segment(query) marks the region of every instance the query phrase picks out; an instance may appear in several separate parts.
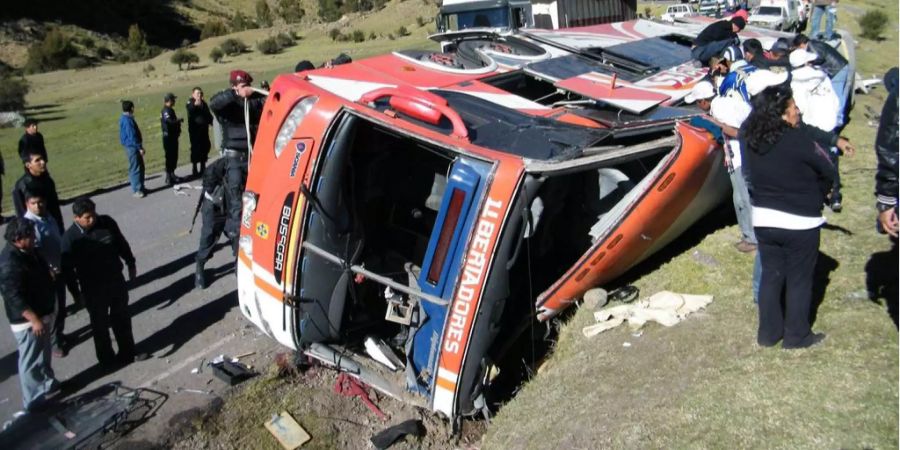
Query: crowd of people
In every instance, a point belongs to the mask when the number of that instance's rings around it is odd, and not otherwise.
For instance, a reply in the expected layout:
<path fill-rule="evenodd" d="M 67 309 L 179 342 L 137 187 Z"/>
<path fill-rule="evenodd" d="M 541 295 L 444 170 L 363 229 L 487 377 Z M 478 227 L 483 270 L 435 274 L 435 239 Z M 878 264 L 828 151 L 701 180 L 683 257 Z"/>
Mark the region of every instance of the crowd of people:
<path fill-rule="evenodd" d="M 708 131 L 723 147 L 733 190 L 733 204 L 741 234 L 735 248 L 743 252 L 756 252 L 752 284 L 759 315 L 757 341 L 760 346 L 771 347 L 781 342 L 785 349 L 807 348 L 823 340 L 826 335 L 811 331 L 809 317 L 813 298 L 813 281 L 820 241 L 820 230 L 826 221 L 821 212 L 826 204 L 836 213 L 843 209 L 838 156 L 855 154 L 853 144 L 838 134 L 845 122 L 845 105 L 834 89 L 827 65 L 839 63 L 825 51 L 825 44 L 801 34 L 791 40 L 780 38 L 766 51 L 758 39 L 739 40 L 738 34 L 744 27 L 746 18 L 739 15 L 710 25 L 697 36 L 691 55 L 709 68 L 708 77 L 695 85 L 685 102 L 694 103 L 706 114 L 692 119 L 692 125 Z M 879 165 L 878 190 L 879 228 L 897 240 L 896 184 L 897 164 L 897 123 L 896 72 L 895 68 L 886 75 L 885 83 L 891 95 L 886 103 L 878 136 Z"/>
<path fill-rule="evenodd" d="M 107 215 L 98 214 L 97 205 L 88 197 L 77 198 L 71 205 L 71 224 L 66 228 L 55 183 L 48 170 L 48 152 L 36 121 L 28 120 L 18 148 L 24 171 L 11 192 L 16 215 L 8 221 L 4 236 L 7 244 L 0 253 L 0 291 L 18 350 L 18 369 L 25 413 L 41 408 L 59 395 L 61 384 L 56 380 L 51 363 L 52 357 L 65 357 L 71 345 L 65 333 L 66 289 L 76 305 L 87 310 L 98 364 L 105 368 L 114 368 L 147 358 L 136 348 L 128 308 L 129 296 L 125 270 L 129 281 L 137 277 L 137 263 L 128 241 L 115 220 Z M 241 198 L 246 180 L 249 157 L 265 99 L 264 93 L 251 87 L 252 77 L 245 71 L 237 70 L 230 73 L 230 87 L 216 94 L 207 105 L 201 88 L 195 86 L 186 105 L 193 177 L 203 176 L 203 191 L 198 208 L 202 213 L 203 224 L 196 259 L 196 288 L 207 287 L 203 269 L 221 235 L 226 234 L 236 255 Z M 128 162 L 128 178 L 134 196 L 141 199 L 146 195 L 143 137 L 134 115 L 134 102 L 123 100 L 119 137 Z M 160 119 L 165 160 L 165 184 L 170 186 L 182 180 L 174 174 L 178 159 L 178 142 L 183 121 L 174 110 L 177 95 L 169 93 L 164 96 Z M 221 157 L 206 167 L 211 147 L 210 128 L 216 120 L 221 130 Z M 113 348 L 110 332 L 114 335 L 117 349 Z"/>

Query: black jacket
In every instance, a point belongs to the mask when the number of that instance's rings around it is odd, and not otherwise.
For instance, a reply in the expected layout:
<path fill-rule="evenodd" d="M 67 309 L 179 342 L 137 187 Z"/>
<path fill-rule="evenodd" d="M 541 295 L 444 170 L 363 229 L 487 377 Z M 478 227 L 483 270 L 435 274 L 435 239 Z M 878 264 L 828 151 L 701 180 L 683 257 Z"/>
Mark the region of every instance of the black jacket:
<path fill-rule="evenodd" d="M 898 173 L 898 128 L 898 93 L 898 68 L 894 67 L 887 72 L 884 79 L 885 86 L 889 94 L 882 111 L 875 144 L 877 154 L 876 191 L 879 208 L 885 208 L 897 205 L 898 187 L 897 179 Z"/>
<path fill-rule="evenodd" d="M 244 112 L 244 99 L 238 95 L 234 90 L 229 88 L 218 93 L 211 98 L 209 106 L 222 126 L 223 136 L 222 148 L 240 151 L 248 152 L 247 136 Z M 250 140 L 254 143 L 266 96 L 256 93 L 248 99 L 249 105 Z"/>
<path fill-rule="evenodd" d="M 226 211 L 225 205 L 226 197 L 225 193 L 227 158 L 219 158 L 207 167 L 204 172 L 202 182 L 204 199 L 206 204 L 212 206 L 222 212 Z"/>
<path fill-rule="evenodd" d="M 26 133 L 21 137 L 18 143 L 18 152 L 21 159 L 25 160 L 26 156 L 27 150 L 34 149 L 38 151 L 46 162 L 48 158 L 43 136 L 39 131 L 33 135 Z"/>
<path fill-rule="evenodd" d="M 128 243 L 114 219 L 105 215 L 99 215 L 93 227 L 89 231 L 85 231 L 74 222 L 64 234 L 62 240 L 62 268 L 68 288 L 75 298 L 83 291 L 94 291 L 113 284 L 124 282 L 122 260 L 130 267 L 135 266 L 135 259 Z"/>
<path fill-rule="evenodd" d="M 835 170 L 825 149 L 814 141 L 803 128 L 792 128 L 787 130 L 774 145 L 761 149 L 748 149 L 743 152 L 751 189 L 751 202 L 754 206 L 768 208 L 792 214 L 809 217 L 820 217 L 825 197 L 830 190 L 835 176 Z"/>
<path fill-rule="evenodd" d="M 700 46 L 719 41 L 735 39 L 737 38 L 737 34 L 733 31 L 731 20 L 720 20 L 709 25 L 700 32 L 694 41 L 695 46 Z"/>
<path fill-rule="evenodd" d="M 25 174 L 16 181 L 12 191 L 12 197 L 17 217 L 22 217 L 27 210 L 25 199 L 26 191 L 30 191 L 41 194 L 44 198 L 48 212 L 57 222 L 62 227 L 64 223 L 60 207 L 60 203 L 57 192 L 55 183 L 51 176 L 46 172 L 42 175 L 37 177 L 33 176 L 25 170 Z"/>
<path fill-rule="evenodd" d="M 161 111 L 160 116 L 163 138 L 177 139 L 181 133 L 181 123 L 175 113 L 173 108 L 164 106 Z"/>
<path fill-rule="evenodd" d="M 22 314 L 27 308 L 40 317 L 53 313 L 55 302 L 52 279 L 47 265 L 36 252 L 25 252 L 7 243 L 0 255 L 0 293 L 3 297 L 6 314 L 11 324 L 21 324 L 28 321 Z"/>
<path fill-rule="evenodd" d="M 212 124 L 213 118 L 208 105 L 205 101 L 201 101 L 201 105 L 198 106 L 194 104 L 193 98 L 187 102 L 186 107 L 189 133 L 199 132 L 208 136 L 208 132 L 209 128 Z"/>

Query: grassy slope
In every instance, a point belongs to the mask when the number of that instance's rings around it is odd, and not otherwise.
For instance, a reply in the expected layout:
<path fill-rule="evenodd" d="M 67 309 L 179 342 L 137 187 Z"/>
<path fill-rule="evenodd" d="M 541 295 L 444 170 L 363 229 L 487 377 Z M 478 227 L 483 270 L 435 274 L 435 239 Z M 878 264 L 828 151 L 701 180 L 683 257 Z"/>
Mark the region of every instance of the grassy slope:
<path fill-rule="evenodd" d="M 882 88 L 869 95 L 859 95 L 846 132 L 859 149 L 856 158 L 842 160 L 845 206 L 843 214 L 826 213 L 831 224 L 848 229 L 851 235 L 832 230 L 823 231 L 821 251 L 840 265 L 833 271 L 814 328 L 828 333 L 828 340 L 817 349 L 791 352 L 755 346 L 756 310 L 749 291 L 753 257 L 737 253 L 731 246 L 739 234 L 735 225 L 720 229 L 670 259 L 658 258 L 659 269 L 634 275 L 644 295 L 666 289 L 682 292 L 715 294 L 715 300 L 708 310 L 670 329 L 650 324 L 639 338 L 621 328 L 590 339 L 582 337 L 581 328 L 591 323 L 591 310 L 581 309 L 563 327 L 556 351 L 545 368 L 497 415 L 484 440 L 484 448 L 896 448 L 898 444 L 898 334 L 882 305 L 867 301 L 864 268 L 871 255 L 891 248 L 886 238 L 873 232 L 874 129 L 862 115 L 867 106 L 879 112 L 886 96 Z M 897 4 L 886 0 L 867 2 L 850 0 L 840 2 L 838 27 L 860 33 L 853 14 L 870 7 L 883 8 L 892 19 L 883 42 L 861 41 L 856 53 L 861 74 L 879 76 L 898 61 Z"/>
<path fill-rule="evenodd" d="M 328 26 L 320 24 L 252 30 L 198 42 L 191 50 L 201 56 L 200 68 L 180 72 L 169 60 L 171 52 L 164 53 L 149 61 L 121 65 L 115 64 L 79 71 L 62 71 L 29 76 L 32 90 L 27 99 L 30 107 L 27 113 L 45 121 L 40 125 L 50 154 L 50 168 L 62 196 L 67 197 L 123 182 L 126 178 L 126 159 L 118 141 L 119 99 L 130 99 L 135 102 L 138 121 L 144 135 L 148 173 L 162 170 L 163 156 L 158 118 L 163 95 L 170 91 L 180 96 L 175 113 L 184 114 L 184 104 L 193 86 L 202 86 L 209 96 L 226 87 L 228 71 L 237 68 L 248 69 L 258 80 L 269 79 L 280 73 L 290 72 L 299 60 L 308 59 L 317 64 L 342 52 L 357 58 L 403 48 L 431 46 L 425 38 L 434 25 L 416 26 L 416 17 L 433 17 L 434 6 L 426 6 L 420 1 L 394 2 L 382 11 L 365 16 L 352 15 L 344 30 L 361 29 L 386 36 L 402 25 L 411 33 L 407 37 L 390 40 L 385 37 L 361 43 L 333 42 L 326 35 Z M 210 50 L 228 37 L 237 37 L 250 46 L 272 34 L 290 30 L 304 37 L 297 45 L 277 55 L 263 55 L 254 51 L 213 65 L 208 57 Z M 22 129 L 0 129 L 0 149 L 7 166 L 7 174 L 2 181 L 4 194 L 9 192 L 19 173 L 15 148 Z M 188 162 L 188 138 L 185 132 L 181 139 L 181 163 Z M 5 197 L 3 202 L 6 212 L 12 207 L 10 201 Z M 150 65 L 155 69 L 145 74 L 144 69 Z"/>

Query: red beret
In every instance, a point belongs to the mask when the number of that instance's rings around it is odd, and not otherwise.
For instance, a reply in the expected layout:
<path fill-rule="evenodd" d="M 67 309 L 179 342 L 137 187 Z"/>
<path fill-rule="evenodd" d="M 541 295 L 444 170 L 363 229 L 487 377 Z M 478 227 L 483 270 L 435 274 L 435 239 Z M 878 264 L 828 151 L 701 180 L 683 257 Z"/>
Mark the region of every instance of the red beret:
<path fill-rule="evenodd" d="M 251 83 L 253 80 L 250 74 L 245 71 L 241 70 L 235 70 L 230 72 L 230 82 L 232 85 L 236 85 L 240 83 Z"/>

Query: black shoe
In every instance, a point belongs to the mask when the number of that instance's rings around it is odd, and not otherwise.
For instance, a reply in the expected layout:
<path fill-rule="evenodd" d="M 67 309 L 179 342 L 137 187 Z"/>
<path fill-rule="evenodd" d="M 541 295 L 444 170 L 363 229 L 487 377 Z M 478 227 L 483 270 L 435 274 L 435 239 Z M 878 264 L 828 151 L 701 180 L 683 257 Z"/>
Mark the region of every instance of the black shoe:
<path fill-rule="evenodd" d="M 205 277 L 204 264 L 197 264 L 195 274 L 195 290 L 202 290 L 207 287 Z"/>
<path fill-rule="evenodd" d="M 782 347 L 785 349 L 797 349 L 808 348 L 817 345 L 825 339 L 826 335 L 825 333 L 812 333 L 797 344 L 793 344 L 783 343 Z"/>
<path fill-rule="evenodd" d="M 834 213 L 840 213 L 842 210 L 842 205 L 841 201 L 838 200 L 831 203 L 830 207 Z"/>
<path fill-rule="evenodd" d="M 770 342 L 770 341 L 763 340 L 758 338 L 757 342 L 760 347 L 763 347 L 768 348 L 776 346 L 781 340 L 780 338 Z"/>

